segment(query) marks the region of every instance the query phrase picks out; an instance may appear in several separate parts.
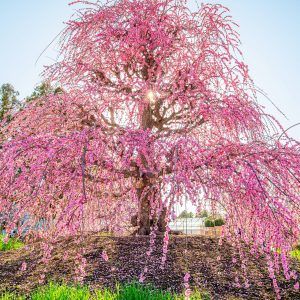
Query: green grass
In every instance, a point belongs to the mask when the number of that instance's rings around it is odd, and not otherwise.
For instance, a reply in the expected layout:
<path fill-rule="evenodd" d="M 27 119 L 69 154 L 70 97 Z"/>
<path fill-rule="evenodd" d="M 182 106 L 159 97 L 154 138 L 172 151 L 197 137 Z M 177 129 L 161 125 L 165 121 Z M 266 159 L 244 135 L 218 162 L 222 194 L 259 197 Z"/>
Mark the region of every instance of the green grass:
<path fill-rule="evenodd" d="M 24 300 L 27 298 L 24 296 L 19 296 L 13 293 L 5 292 L 7 293 L 2 294 L 0 297 L 1 300 Z"/>
<path fill-rule="evenodd" d="M 32 293 L 28 298 L 32 300 L 184 300 L 184 295 L 177 295 L 173 293 L 156 289 L 149 285 L 141 285 L 135 282 L 121 285 L 117 284 L 115 291 L 108 289 L 98 289 L 91 292 L 87 286 L 60 284 L 50 282 L 48 285 L 40 287 Z M 204 292 L 195 291 L 190 298 L 192 300 L 210 300 L 209 294 Z M 0 298 L 0 300 L 22 300 L 29 299 L 24 296 L 20 296 L 10 293 L 4 293 Z"/>
<path fill-rule="evenodd" d="M 7 251 L 9 250 L 18 249 L 24 246 L 25 244 L 19 240 L 15 238 L 10 238 L 6 244 L 4 241 L 5 235 L 1 234 L 0 237 L 0 251 Z"/>
<path fill-rule="evenodd" d="M 289 252 L 291 256 L 292 257 L 297 259 L 300 260 L 300 245 L 297 245 L 294 249 Z M 279 255 L 281 253 L 281 249 L 277 249 L 276 251 Z"/>
<path fill-rule="evenodd" d="M 290 252 L 291 256 L 297 258 L 299 261 L 300 259 L 300 252 L 299 245 L 298 247 Z"/>
<path fill-rule="evenodd" d="M 48 285 L 37 289 L 36 291 L 31 294 L 31 299 L 34 300 L 41 300 L 62 299 L 60 300 L 68 299 L 72 299 L 76 300 L 83 299 L 92 299 L 91 294 L 89 290 L 86 286 L 69 286 L 65 284 L 61 284 L 61 285 L 54 283 L 50 282 Z"/>

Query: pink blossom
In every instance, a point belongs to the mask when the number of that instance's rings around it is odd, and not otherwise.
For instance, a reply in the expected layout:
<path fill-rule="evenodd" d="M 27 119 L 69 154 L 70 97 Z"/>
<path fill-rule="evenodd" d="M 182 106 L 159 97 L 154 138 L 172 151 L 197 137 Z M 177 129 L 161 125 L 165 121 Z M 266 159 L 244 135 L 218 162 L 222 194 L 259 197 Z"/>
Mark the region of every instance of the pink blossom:
<path fill-rule="evenodd" d="M 44 283 L 45 275 L 43 272 L 41 275 L 40 273 L 40 277 L 38 281 L 41 285 L 42 284 Z"/>
<path fill-rule="evenodd" d="M 190 275 L 187 271 L 184 276 L 184 282 L 188 282 L 190 277 Z"/>
<path fill-rule="evenodd" d="M 25 271 L 27 268 L 27 263 L 26 262 L 22 262 L 20 270 L 23 271 Z"/>
<path fill-rule="evenodd" d="M 250 286 L 249 282 L 250 281 L 246 280 L 244 286 L 245 284 L 245 288 L 248 289 Z"/>
<path fill-rule="evenodd" d="M 190 288 L 187 288 L 184 293 L 185 297 L 185 300 L 189 300 L 190 298 L 190 294 L 191 296 L 192 292 Z"/>
<path fill-rule="evenodd" d="M 83 283 L 83 281 L 86 275 L 86 270 L 85 272 L 86 264 L 86 260 L 83 256 L 83 254 L 78 254 L 75 261 L 76 267 L 75 272 L 77 276 L 76 277 L 76 281 L 80 283 Z"/>
<path fill-rule="evenodd" d="M 109 258 L 105 250 L 103 250 L 102 253 L 102 255 L 101 255 L 104 261 L 108 261 Z"/>
<path fill-rule="evenodd" d="M 184 279 L 185 296 L 185 300 L 189 300 L 190 298 L 191 290 L 189 286 L 189 284 L 190 274 L 187 272 L 186 272 L 183 279 Z"/>
<path fill-rule="evenodd" d="M 298 277 L 295 270 L 292 270 L 290 273 L 290 275 L 295 281 Z"/>
<path fill-rule="evenodd" d="M 145 278 L 144 274 L 142 273 L 141 273 L 139 278 L 139 282 L 142 283 L 144 282 Z"/>
<path fill-rule="evenodd" d="M 66 252 L 63 257 L 63 261 L 64 259 L 65 261 L 69 259 L 69 254 Z"/>

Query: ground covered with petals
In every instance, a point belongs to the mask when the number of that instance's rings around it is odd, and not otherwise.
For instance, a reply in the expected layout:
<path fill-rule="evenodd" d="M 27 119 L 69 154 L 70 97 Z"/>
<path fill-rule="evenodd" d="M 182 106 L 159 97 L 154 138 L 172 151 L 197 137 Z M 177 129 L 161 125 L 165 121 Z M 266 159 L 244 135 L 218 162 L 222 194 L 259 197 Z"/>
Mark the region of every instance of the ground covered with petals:
<path fill-rule="evenodd" d="M 235 297 L 239 299 L 274 299 L 275 295 L 263 258 L 251 257 L 248 262 L 248 279 L 251 286 L 246 289 L 243 284 L 245 279 L 240 274 L 238 284 L 236 280 L 236 273 L 241 274 L 238 256 L 230 246 L 226 244 L 218 246 L 218 239 L 196 236 L 174 236 L 170 238 L 169 250 L 164 269 L 160 269 L 162 253 L 162 239 L 157 238 L 154 252 L 149 258 L 146 254 L 149 247 L 149 237 L 120 237 L 100 236 L 95 234 L 86 236 L 82 244 L 76 242 L 76 238 L 63 239 L 54 244 L 52 254 L 47 267 L 48 271 L 45 275 L 45 281 L 52 280 L 59 281 L 64 280 L 71 281 L 75 276 L 75 258 L 83 245 L 85 249 L 86 267 L 86 275 L 83 282 L 92 288 L 115 287 L 116 282 L 128 282 L 138 279 L 145 266 L 148 268 L 144 282 L 166 290 L 172 290 L 176 292 L 183 292 L 183 277 L 187 269 L 191 275 L 191 286 L 201 290 L 206 290 L 210 292 L 213 299 L 231 299 Z M 45 267 L 41 261 L 42 255 L 39 243 L 35 243 L 19 249 L 0 253 L 0 291 L 8 290 L 20 293 L 28 293 L 40 285 L 38 281 Z M 285 281 L 282 275 L 279 279 L 279 285 L 283 299 L 300 299 L 299 291 L 295 291 L 292 284 Z M 300 264 L 295 260 L 293 264 L 296 269 L 300 270 Z M 108 259 L 103 259 L 103 250 L 107 255 Z"/>

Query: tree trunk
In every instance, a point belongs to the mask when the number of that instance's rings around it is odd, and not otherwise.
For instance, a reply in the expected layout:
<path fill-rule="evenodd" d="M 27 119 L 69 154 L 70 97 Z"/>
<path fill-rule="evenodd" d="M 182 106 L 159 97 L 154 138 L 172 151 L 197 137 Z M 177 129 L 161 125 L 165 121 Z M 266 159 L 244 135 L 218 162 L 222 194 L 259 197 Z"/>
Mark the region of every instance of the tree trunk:
<path fill-rule="evenodd" d="M 167 211 L 167 208 L 165 207 L 163 207 L 160 215 L 158 221 L 158 230 L 160 233 L 164 233 L 166 230 L 167 223 L 166 223 L 165 219 Z"/>
<path fill-rule="evenodd" d="M 166 229 L 166 225 L 165 218 L 167 210 L 163 207 L 158 220 L 156 216 L 151 217 L 150 213 L 151 209 L 148 194 L 143 195 L 144 190 L 150 187 L 149 179 L 144 178 L 141 183 L 139 187 L 137 187 L 137 193 L 139 201 L 139 207 L 137 216 L 132 218 L 132 225 L 139 226 L 136 233 L 139 235 L 149 235 L 151 231 L 151 226 L 157 224 L 159 233 L 164 233 Z"/>
<path fill-rule="evenodd" d="M 137 216 L 133 216 L 131 220 L 133 226 L 138 226 L 137 233 L 139 235 L 149 235 L 151 231 L 151 226 L 157 224 L 159 232 L 165 232 L 166 228 L 165 218 L 166 214 L 166 208 L 163 207 L 158 220 L 156 216 L 152 216 L 152 219 L 150 219 L 151 214 L 150 213 L 151 209 L 150 205 L 150 201 L 148 193 L 144 193 L 152 184 L 149 177 L 145 173 L 140 180 L 137 189 L 137 194 L 139 201 L 139 205 L 138 212 Z M 154 122 L 152 117 L 152 113 L 151 108 L 149 103 L 143 109 L 141 126 L 144 130 L 148 129 L 152 130 Z M 148 163 L 144 155 L 141 153 L 141 160 L 146 170 L 148 167 Z M 160 201 L 161 206 L 161 199 L 155 199 L 156 201 Z M 149 99 L 146 100 L 149 101 Z"/>
<path fill-rule="evenodd" d="M 143 195 L 144 190 L 149 186 L 149 181 L 145 178 L 143 178 L 139 184 L 137 188 L 137 194 L 139 201 L 138 213 L 137 220 L 137 227 L 138 225 L 137 234 L 140 235 L 149 235 L 150 233 L 150 225 L 151 227 L 150 220 L 150 202 L 147 194 Z"/>

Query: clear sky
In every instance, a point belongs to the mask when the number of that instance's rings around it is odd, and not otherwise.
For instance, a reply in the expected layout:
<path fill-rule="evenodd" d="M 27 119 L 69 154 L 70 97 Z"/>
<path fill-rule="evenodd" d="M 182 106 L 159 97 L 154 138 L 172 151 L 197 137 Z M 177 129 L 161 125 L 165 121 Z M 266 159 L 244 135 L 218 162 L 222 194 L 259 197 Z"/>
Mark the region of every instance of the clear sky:
<path fill-rule="evenodd" d="M 300 99 L 300 78 L 299 74 L 300 68 L 300 0 L 220 0 L 207 2 L 218 2 L 230 8 L 234 20 L 240 25 L 240 31 L 245 62 L 249 65 L 250 72 L 256 84 L 265 91 L 272 100 L 287 116 L 289 120 L 285 120 L 266 100 L 260 98 L 260 103 L 266 105 L 267 111 L 276 116 L 286 128 L 300 121 L 299 107 Z M 31 93 L 35 85 L 41 81 L 40 74 L 44 65 L 51 64 L 56 57 L 55 47 L 51 46 L 42 56 L 36 65 L 35 62 L 38 57 L 64 26 L 63 21 L 67 21 L 74 12 L 74 6 L 68 6 L 69 0 L 0 0 L 0 35 L 1 39 L 0 56 L 0 84 L 8 82 L 14 85 L 23 98 Z M 289 131 L 292 136 L 300 140 L 300 125 Z M 189 0 L 190 5 L 195 5 L 195 0 Z"/>

